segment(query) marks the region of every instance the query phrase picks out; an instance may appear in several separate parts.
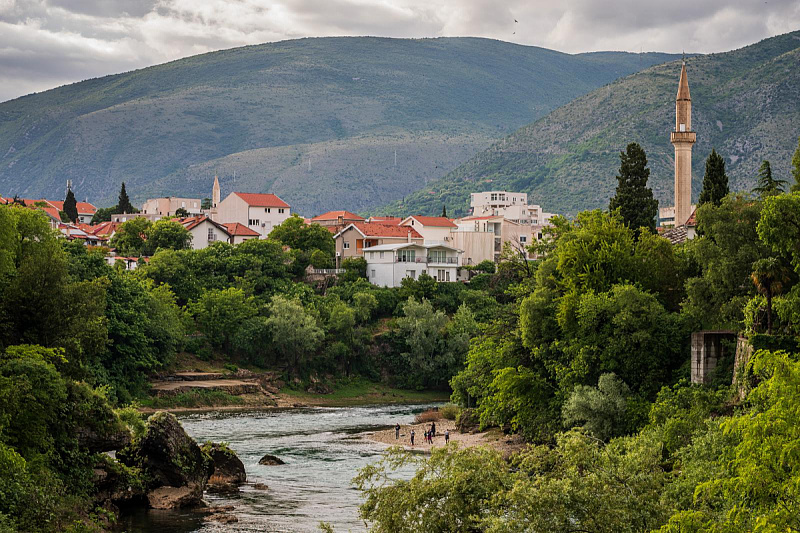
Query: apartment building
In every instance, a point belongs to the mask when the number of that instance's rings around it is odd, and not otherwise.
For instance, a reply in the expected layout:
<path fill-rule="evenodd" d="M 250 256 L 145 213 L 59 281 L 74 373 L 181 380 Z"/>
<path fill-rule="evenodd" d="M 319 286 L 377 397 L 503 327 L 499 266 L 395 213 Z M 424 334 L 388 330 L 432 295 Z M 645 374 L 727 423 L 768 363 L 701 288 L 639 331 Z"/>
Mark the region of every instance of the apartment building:
<path fill-rule="evenodd" d="M 421 274 L 426 273 L 439 282 L 457 282 L 458 270 L 460 265 L 461 251 L 451 246 L 436 243 L 430 244 L 425 244 L 413 242 L 406 242 L 373 246 L 363 249 L 364 256 L 367 262 L 367 277 L 372 284 L 385 287 L 400 287 L 404 278 L 418 279 Z"/>

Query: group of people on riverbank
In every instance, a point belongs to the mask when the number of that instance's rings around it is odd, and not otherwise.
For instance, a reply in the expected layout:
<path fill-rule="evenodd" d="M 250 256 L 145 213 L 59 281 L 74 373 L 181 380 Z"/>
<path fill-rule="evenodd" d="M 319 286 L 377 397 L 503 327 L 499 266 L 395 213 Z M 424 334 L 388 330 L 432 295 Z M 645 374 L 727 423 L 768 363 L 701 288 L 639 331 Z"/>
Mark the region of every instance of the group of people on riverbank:
<path fill-rule="evenodd" d="M 431 423 L 431 425 L 426 427 L 423 433 L 424 443 L 431 445 L 433 444 L 433 440 L 436 436 L 436 426 L 435 421 Z M 412 427 L 409 435 L 411 447 L 415 445 L 416 430 Z M 395 439 L 400 440 L 400 431 L 401 427 L 399 423 L 395 427 Z M 450 434 L 449 429 L 445 429 L 444 435 L 445 444 L 448 444 L 450 439 Z"/>

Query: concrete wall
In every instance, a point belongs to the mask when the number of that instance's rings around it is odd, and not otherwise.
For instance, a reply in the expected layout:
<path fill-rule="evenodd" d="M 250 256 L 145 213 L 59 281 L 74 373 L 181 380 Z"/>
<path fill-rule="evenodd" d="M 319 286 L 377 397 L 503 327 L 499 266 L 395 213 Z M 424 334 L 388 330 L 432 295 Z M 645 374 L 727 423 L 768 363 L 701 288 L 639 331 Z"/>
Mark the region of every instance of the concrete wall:
<path fill-rule="evenodd" d="M 494 261 L 494 234 L 485 232 L 463 231 L 451 232 L 451 245 L 464 251 L 462 258 L 462 264 L 467 265 L 474 265 L 486 260 Z"/>
<path fill-rule="evenodd" d="M 692 383 L 701 384 L 705 384 L 709 383 L 719 360 L 726 355 L 724 341 L 734 341 L 736 338 L 736 333 L 729 331 L 703 331 L 692 333 L 691 340 L 691 379 Z"/>

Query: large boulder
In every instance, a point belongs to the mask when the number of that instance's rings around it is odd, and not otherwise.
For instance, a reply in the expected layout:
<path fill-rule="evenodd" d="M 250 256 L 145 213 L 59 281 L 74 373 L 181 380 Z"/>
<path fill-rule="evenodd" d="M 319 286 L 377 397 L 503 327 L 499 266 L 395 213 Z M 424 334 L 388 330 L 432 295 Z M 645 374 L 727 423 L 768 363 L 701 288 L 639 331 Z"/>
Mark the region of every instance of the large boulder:
<path fill-rule="evenodd" d="M 120 461 L 127 466 L 140 468 L 146 481 L 148 499 L 151 507 L 161 509 L 171 509 L 196 505 L 200 504 L 203 492 L 214 467 L 212 462 L 191 437 L 187 435 L 173 414 L 158 411 L 148 419 L 144 435 L 130 446 L 120 451 L 117 455 Z"/>
<path fill-rule="evenodd" d="M 202 446 L 202 450 L 211 460 L 213 464 L 213 471 L 208 481 L 207 490 L 217 492 L 229 492 L 238 491 L 238 486 L 246 481 L 246 472 L 242 462 L 230 448 L 223 444 L 209 442 Z"/>
<path fill-rule="evenodd" d="M 283 465 L 286 463 L 276 456 L 269 454 L 265 454 L 258 462 L 259 465 L 270 466 L 274 466 Z"/>

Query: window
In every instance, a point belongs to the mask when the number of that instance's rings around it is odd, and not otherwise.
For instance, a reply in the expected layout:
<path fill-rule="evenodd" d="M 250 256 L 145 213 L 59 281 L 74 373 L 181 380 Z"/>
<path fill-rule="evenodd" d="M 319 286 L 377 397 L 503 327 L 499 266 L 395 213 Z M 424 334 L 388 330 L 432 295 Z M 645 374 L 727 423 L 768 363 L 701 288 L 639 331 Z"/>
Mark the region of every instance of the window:
<path fill-rule="evenodd" d="M 437 275 L 436 277 L 437 281 L 443 281 L 445 278 L 445 270 L 441 269 L 440 269 L 438 270 L 437 271 Z"/>
<path fill-rule="evenodd" d="M 182 201 L 181 203 L 181 207 L 185 208 L 186 206 L 186 205 L 185 201 Z"/>
<path fill-rule="evenodd" d="M 411 279 L 415 279 L 415 271 L 413 270 L 407 270 L 406 273 L 406 277 Z"/>
<path fill-rule="evenodd" d="M 375 269 L 372 269 L 371 272 L 370 278 L 374 279 L 376 277 L 376 273 Z"/>
<path fill-rule="evenodd" d="M 433 262 L 440 263 L 446 261 L 446 252 L 443 250 L 430 250 L 428 258 L 429 262 Z"/>
<path fill-rule="evenodd" d="M 258 219 L 250 219 L 248 223 L 248 225 L 252 226 L 256 226 L 260 225 L 260 220 Z"/>
<path fill-rule="evenodd" d="M 210 243 L 211 242 L 216 240 L 216 236 L 214 232 L 213 227 L 209 227 L 208 230 L 208 234 L 207 239 Z"/>
<path fill-rule="evenodd" d="M 491 195 L 491 201 L 496 201 L 497 199 L 497 195 L 498 194 L 494 193 L 492 194 Z"/>
<path fill-rule="evenodd" d="M 266 208 L 264 209 L 265 213 L 269 213 L 271 212 L 270 208 Z"/>
<path fill-rule="evenodd" d="M 449 270 L 445 272 L 445 281 L 450 282 L 450 272 Z"/>
<path fill-rule="evenodd" d="M 415 262 L 416 260 L 415 254 L 415 250 L 403 249 L 398 252 L 398 261 L 403 262 Z"/>
<path fill-rule="evenodd" d="M 350 243 L 345 241 L 344 243 L 343 241 L 343 249 L 345 249 L 345 250 L 350 248 Z"/>
<path fill-rule="evenodd" d="M 526 235 L 522 235 L 520 236 L 519 237 L 519 242 L 522 244 L 527 243 L 527 237 Z"/>
<path fill-rule="evenodd" d="M 681 122 L 679 130 L 681 132 L 685 132 L 686 130 L 686 124 Z"/>
<path fill-rule="evenodd" d="M 283 214 L 284 212 L 284 208 L 279 208 L 278 210 L 279 214 Z"/>
<path fill-rule="evenodd" d="M 379 253 L 379 258 L 383 259 L 384 257 L 384 252 L 382 251 L 380 252 Z"/>

